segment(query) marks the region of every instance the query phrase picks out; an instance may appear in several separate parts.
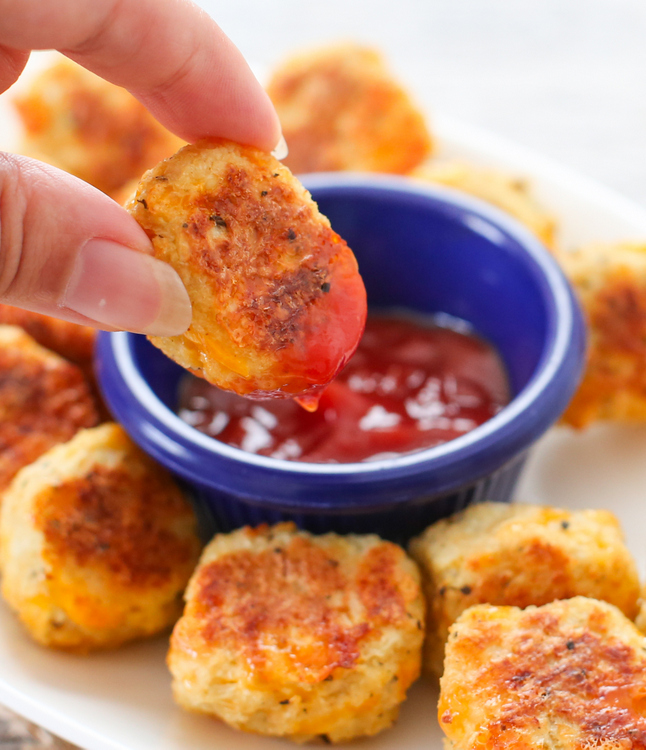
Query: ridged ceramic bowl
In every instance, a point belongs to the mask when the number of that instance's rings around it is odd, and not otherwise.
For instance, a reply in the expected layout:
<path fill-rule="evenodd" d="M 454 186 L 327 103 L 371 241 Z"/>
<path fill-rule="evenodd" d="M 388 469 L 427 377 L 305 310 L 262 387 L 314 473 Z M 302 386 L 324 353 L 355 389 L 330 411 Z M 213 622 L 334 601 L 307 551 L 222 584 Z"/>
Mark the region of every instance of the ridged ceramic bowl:
<path fill-rule="evenodd" d="M 220 442 L 190 427 L 175 414 L 178 384 L 184 372 L 141 336 L 125 333 L 101 333 L 97 350 L 98 379 L 112 413 L 141 447 L 182 479 L 221 530 L 290 518 L 311 531 L 372 532 L 400 541 L 422 530 L 426 525 L 471 503 L 485 500 L 510 501 L 529 448 L 559 417 L 576 389 L 583 365 L 585 332 L 581 314 L 568 284 L 551 255 L 532 234 L 497 209 L 462 194 L 396 177 L 333 173 L 307 176 L 303 180 L 319 206 L 356 254 L 372 308 L 404 308 L 422 314 L 446 313 L 466 321 L 498 350 L 506 366 L 513 398 L 496 416 L 470 432 L 443 445 L 393 458 L 360 463 L 322 464 L 285 461 L 248 453 Z"/>

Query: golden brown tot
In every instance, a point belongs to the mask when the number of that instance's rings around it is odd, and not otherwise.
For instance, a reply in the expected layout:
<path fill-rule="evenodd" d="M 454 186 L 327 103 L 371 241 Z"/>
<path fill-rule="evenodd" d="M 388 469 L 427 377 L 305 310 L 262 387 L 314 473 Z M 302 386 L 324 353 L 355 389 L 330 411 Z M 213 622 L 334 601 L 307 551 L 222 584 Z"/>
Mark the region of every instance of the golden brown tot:
<path fill-rule="evenodd" d="M 184 335 L 164 338 L 151 337 L 151 341 L 175 361 L 220 387 L 249 397 L 262 398 L 314 395 L 333 379 L 355 350 L 362 333 L 367 312 L 366 294 L 352 251 L 333 229 L 299 181 L 275 158 L 257 149 L 219 140 L 210 140 L 186 147 L 145 174 L 127 208 L 152 239 L 155 256 L 173 265 L 184 282 L 193 306 L 193 321 Z"/>
<path fill-rule="evenodd" d="M 524 607 L 582 595 L 611 602 L 632 619 L 636 616 L 640 588 L 636 564 L 627 548 L 617 519 L 608 511 L 596 510 L 574 511 L 521 504 L 483 503 L 474 505 L 450 518 L 436 522 L 410 543 L 410 551 L 421 567 L 428 606 L 427 641 L 425 645 L 425 668 L 429 673 L 440 675 L 443 667 L 444 649 L 450 626 L 464 610 L 473 605 L 483 603 Z"/>
<path fill-rule="evenodd" d="M 18 474 L 6 492 L 0 519 L 0 555 L 3 569 L 2 594 L 35 640 L 46 646 L 80 652 L 116 647 L 129 640 L 152 635 L 172 625 L 182 612 L 182 593 L 199 555 L 200 546 L 193 509 L 170 476 L 132 443 L 120 426 L 110 423 L 80 433 L 68 443 L 57 446 Z"/>
<path fill-rule="evenodd" d="M 440 724 L 448 739 L 446 750 L 480 750 L 486 748 L 501 750 L 589 750 L 593 748 L 637 750 L 646 746 L 646 639 L 626 617 L 612 605 L 589 598 L 577 597 L 525 609 L 480 605 L 469 608 L 451 628 L 438 711 Z"/>
<path fill-rule="evenodd" d="M 296 530 L 292 523 L 248 528 L 217 536 L 207 547 L 187 590 L 185 613 L 174 628 L 168 660 L 173 677 L 173 695 L 180 705 L 192 711 L 212 715 L 241 730 L 303 741 L 319 738 L 332 743 L 375 734 L 393 724 L 409 686 L 419 675 L 423 629 L 424 606 L 417 568 L 400 547 L 371 535 L 360 536 L 314 535 Z"/>
<path fill-rule="evenodd" d="M 406 174 L 425 159 L 432 151 L 432 140 L 424 117 L 404 89 L 391 74 L 380 54 L 372 49 L 352 44 L 339 44 L 292 57 L 274 71 L 267 89 L 277 111 L 289 149 L 285 164 L 295 173 L 348 170 Z"/>

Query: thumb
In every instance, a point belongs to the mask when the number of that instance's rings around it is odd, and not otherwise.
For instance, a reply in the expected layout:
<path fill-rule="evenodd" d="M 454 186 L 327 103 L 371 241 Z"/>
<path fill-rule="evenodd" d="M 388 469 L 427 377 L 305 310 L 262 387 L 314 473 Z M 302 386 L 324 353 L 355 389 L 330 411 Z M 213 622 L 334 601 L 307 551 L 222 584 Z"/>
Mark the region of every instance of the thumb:
<path fill-rule="evenodd" d="M 33 160 L 0 152 L 0 302 L 71 321 L 106 329 L 120 329 L 160 336 L 179 335 L 185 331 L 191 321 L 191 308 L 187 293 L 177 273 L 167 264 L 153 257 L 149 239 L 133 218 L 107 196 L 73 176 Z"/>

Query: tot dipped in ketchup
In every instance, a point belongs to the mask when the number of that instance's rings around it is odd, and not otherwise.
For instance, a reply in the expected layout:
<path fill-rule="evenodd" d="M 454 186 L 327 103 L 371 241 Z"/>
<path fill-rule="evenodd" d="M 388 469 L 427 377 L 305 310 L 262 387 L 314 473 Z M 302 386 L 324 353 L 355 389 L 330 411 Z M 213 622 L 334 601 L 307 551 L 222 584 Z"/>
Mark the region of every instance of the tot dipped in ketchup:
<path fill-rule="evenodd" d="M 357 351 L 339 375 L 322 394 L 317 411 L 310 414 L 293 401 L 252 402 L 212 387 L 204 381 L 188 376 L 182 385 L 178 412 L 181 418 L 199 430 L 219 440 L 252 453 L 295 461 L 342 463 L 375 460 L 435 446 L 463 435 L 494 416 L 510 399 L 507 375 L 500 358 L 491 346 L 476 336 L 450 328 L 423 324 L 404 317 L 375 316 L 369 318 Z"/>
<path fill-rule="evenodd" d="M 275 157 L 248 146 L 212 139 L 187 146 L 145 174 L 126 207 L 151 238 L 154 255 L 174 267 L 189 292 L 193 313 L 191 325 L 182 336 L 150 337 L 151 342 L 176 362 L 219 387 L 253 399 L 302 397 L 305 406 L 316 408 L 316 395 L 336 376 L 354 352 L 362 334 L 367 312 L 366 294 L 353 253 L 296 178 Z"/>

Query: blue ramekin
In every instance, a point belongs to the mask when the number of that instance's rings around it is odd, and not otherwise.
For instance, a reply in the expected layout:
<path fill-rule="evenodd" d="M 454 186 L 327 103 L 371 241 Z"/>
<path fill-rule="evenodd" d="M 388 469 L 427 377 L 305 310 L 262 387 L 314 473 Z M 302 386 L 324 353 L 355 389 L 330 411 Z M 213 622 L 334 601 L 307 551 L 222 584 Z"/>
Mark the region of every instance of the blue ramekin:
<path fill-rule="evenodd" d="M 222 530 L 288 518 L 313 531 L 372 532 L 401 541 L 422 530 L 426 525 L 471 503 L 486 500 L 509 501 L 530 446 L 557 420 L 575 391 L 583 367 L 585 338 L 582 316 L 568 284 L 553 258 L 534 236 L 499 210 L 460 193 L 395 177 L 333 173 L 307 176 L 303 180 L 322 210 L 356 253 L 371 307 L 405 308 L 422 313 L 443 312 L 467 321 L 499 350 L 507 366 L 514 399 L 487 423 L 444 445 L 389 459 L 353 464 L 322 464 L 291 462 L 250 454 L 210 438 L 181 421 L 174 411 L 181 370 L 143 337 L 127 333 L 100 333 L 97 350 L 98 378 L 109 408 L 141 447 L 183 480 Z"/>

